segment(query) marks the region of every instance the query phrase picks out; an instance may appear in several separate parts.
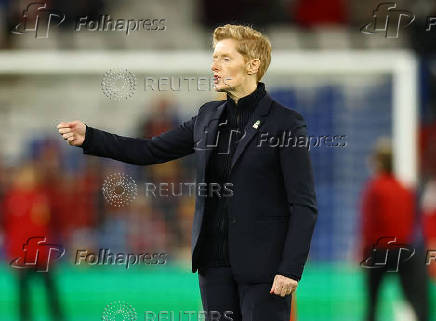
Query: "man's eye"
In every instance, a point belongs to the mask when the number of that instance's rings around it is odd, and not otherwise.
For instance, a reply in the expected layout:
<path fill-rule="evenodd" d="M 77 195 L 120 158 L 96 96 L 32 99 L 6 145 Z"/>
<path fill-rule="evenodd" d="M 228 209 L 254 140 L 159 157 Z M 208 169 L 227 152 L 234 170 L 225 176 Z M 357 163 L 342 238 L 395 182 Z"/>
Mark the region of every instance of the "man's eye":
<path fill-rule="evenodd" d="M 224 61 L 230 61 L 230 58 L 226 57 L 225 59 L 224 57 Z"/>

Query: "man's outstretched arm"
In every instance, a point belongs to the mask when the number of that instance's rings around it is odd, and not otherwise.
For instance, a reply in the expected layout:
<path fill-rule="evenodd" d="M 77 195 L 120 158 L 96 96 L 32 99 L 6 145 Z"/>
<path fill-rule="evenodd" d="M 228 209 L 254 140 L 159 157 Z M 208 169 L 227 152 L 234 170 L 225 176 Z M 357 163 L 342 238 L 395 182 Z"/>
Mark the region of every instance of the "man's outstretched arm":
<path fill-rule="evenodd" d="M 194 152 L 194 145 L 193 132 L 196 116 L 190 120 L 184 122 L 177 127 L 152 138 L 133 138 L 121 136 L 114 134 L 88 126 L 81 121 L 65 122 L 61 122 L 57 127 L 59 132 L 70 145 L 82 147 L 84 154 L 92 155 L 110 158 L 130 164 L 141 165 L 147 165 L 165 162 L 185 156 Z"/>

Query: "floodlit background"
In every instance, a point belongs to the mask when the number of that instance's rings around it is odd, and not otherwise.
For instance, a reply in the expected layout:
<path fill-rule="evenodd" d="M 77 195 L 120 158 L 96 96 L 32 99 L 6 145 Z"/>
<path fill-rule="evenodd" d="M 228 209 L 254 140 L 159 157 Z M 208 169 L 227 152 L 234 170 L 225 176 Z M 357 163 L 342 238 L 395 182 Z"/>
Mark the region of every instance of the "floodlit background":
<path fill-rule="evenodd" d="M 272 97 L 305 116 L 311 136 L 336 135 L 343 137 L 344 146 L 311 148 L 311 155 L 315 176 L 319 213 L 308 262 L 296 295 L 293 320 L 353 321 L 363 320 L 367 306 L 366 270 L 359 265 L 363 258 L 361 251 L 363 193 L 371 176 L 370 157 L 378 138 L 387 137 L 392 140 L 395 176 L 415 195 L 413 215 L 413 245 L 420 253 L 436 248 L 436 75 L 435 43 L 436 25 L 426 31 L 436 12 L 434 1 L 397 1 L 397 9 L 406 10 L 417 18 L 405 29 L 401 24 L 398 37 L 386 37 L 385 33 L 365 34 L 359 30 L 371 21 L 379 1 L 331 0 L 208 1 L 204 0 L 123 1 L 105 0 L 47 0 L 45 9 L 29 1 L 0 0 L 0 321 L 19 320 L 19 309 L 39 320 L 49 320 L 52 313 L 56 320 L 87 321 L 114 316 L 117 304 L 128 311 L 134 307 L 140 321 L 146 311 L 175 311 L 175 321 L 178 311 L 202 311 L 197 275 L 190 272 L 190 244 L 195 197 L 178 184 L 196 181 L 193 155 L 165 164 L 141 167 L 81 154 L 81 148 L 68 146 L 57 132 L 56 125 L 61 121 L 81 120 L 90 126 L 126 136 L 150 138 L 172 128 L 193 116 L 204 102 L 224 98 L 213 92 L 210 85 L 211 35 L 215 26 L 226 23 L 249 24 L 265 33 L 272 42 L 272 63 L 263 81 Z M 10 259 L 22 254 L 23 235 L 46 235 L 49 242 L 65 249 L 65 254 L 45 273 L 29 274 L 9 266 Z M 378 320 L 417 320 L 401 289 L 398 274 L 389 272 L 379 294 Z M 98 254 L 100 248 L 116 253 L 168 253 L 166 264 L 143 264 L 130 267 L 83 263 L 74 265 L 77 251 L 83 249 Z M 422 277 L 409 276 L 411 283 L 429 292 L 429 320 L 436 320 L 436 261 L 426 267 L 424 257 L 417 273 Z M 173 183 L 175 196 L 146 196 L 146 183 L 157 183 Z M 122 24 L 127 20 L 156 19 L 148 28 L 126 33 Z M 126 184 L 114 189 L 120 195 L 126 186 L 134 187 L 135 193 L 106 197 L 103 190 L 121 181 Z M 120 30 L 103 31 L 101 19 L 120 20 Z M 384 22 L 386 10 L 377 14 Z M 82 24 L 79 31 L 77 21 L 95 21 Z M 18 293 L 24 295 L 21 306 Z"/>

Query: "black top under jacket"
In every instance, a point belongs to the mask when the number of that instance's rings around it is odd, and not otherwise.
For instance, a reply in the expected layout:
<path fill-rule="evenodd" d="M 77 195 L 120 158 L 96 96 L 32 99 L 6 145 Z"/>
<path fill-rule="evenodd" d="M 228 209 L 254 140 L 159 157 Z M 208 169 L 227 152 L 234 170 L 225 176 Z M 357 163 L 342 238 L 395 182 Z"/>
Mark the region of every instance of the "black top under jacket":
<path fill-rule="evenodd" d="M 229 193 L 223 193 L 225 184 L 230 182 L 230 177 L 231 159 L 239 141 L 243 135 L 244 129 L 256 106 L 266 93 L 264 84 L 259 82 L 256 90 L 250 94 L 238 100 L 238 104 L 228 95 L 225 111 L 220 118 L 220 122 L 218 126 L 217 138 L 214 145 L 210 161 L 206 170 L 206 178 L 208 189 L 206 201 L 205 221 L 203 227 L 200 237 L 202 238 L 199 259 L 199 265 L 202 267 L 221 267 L 230 266 L 228 255 L 228 216 L 225 197 L 228 197 Z M 211 183 L 216 184 L 215 189 L 211 191 Z M 231 190 L 231 184 L 226 187 Z"/>
<path fill-rule="evenodd" d="M 309 253 L 311 240 L 318 214 L 314 184 L 314 180 L 308 145 L 307 125 L 301 114 L 275 101 L 267 92 L 259 101 L 244 129 L 243 137 L 239 140 L 231 158 L 229 182 L 233 193 L 231 197 L 224 197 L 228 215 L 228 257 L 235 280 L 241 283 L 263 283 L 272 282 L 277 273 L 297 280 L 301 278 Z M 227 101 L 211 101 L 202 105 L 194 116 L 173 129 L 151 138 L 134 138 L 121 136 L 87 126 L 85 140 L 82 145 L 83 153 L 110 158 L 131 164 L 148 165 L 167 162 L 194 153 L 196 165 L 196 186 L 207 184 L 206 169 L 211 160 L 212 149 L 207 146 L 212 146 L 216 138 L 221 117 L 226 109 Z M 192 272 L 196 272 L 199 267 L 199 250 L 203 244 L 199 238 L 206 212 L 206 198 L 197 193 L 196 198 L 191 240 Z"/>

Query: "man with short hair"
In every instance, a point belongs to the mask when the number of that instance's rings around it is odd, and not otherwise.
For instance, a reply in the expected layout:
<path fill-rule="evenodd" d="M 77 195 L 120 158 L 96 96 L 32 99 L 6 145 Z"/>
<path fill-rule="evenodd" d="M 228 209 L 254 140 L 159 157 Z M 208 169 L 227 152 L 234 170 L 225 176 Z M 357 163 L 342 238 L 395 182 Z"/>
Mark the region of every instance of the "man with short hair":
<path fill-rule="evenodd" d="M 85 154 L 107 157 L 132 164 L 147 165 L 166 162 L 192 153 L 196 154 L 197 174 L 197 183 L 231 183 L 233 194 L 229 197 L 219 196 L 215 193 L 207 197 L 197 195 L 192 234 L 192 272 L 199 271 L 199 282 L 204 310 L 208 312 L 208 319 L 216 320 L 218 312 L 219 320 L 270 321 L 289 321 L 292 294 L 300 280 L 308 255 L 312 236 L 317 216 L 317 209 L 313 175 L 308 149 L 307 128 L 303 117 L 295 111 L 283 106 L 271 98 L 261 80 L 271 61 L 271 44 L 265 36 L 250 27 L 237 25 L 225 25 L 215 29 L 213 36 L 214 47 L 212 68 L 216 92 L 226 92 L 228 100 L 208 102 L 199 109 L 198 114 L 174 129 L 149 139 L 140 139 L 123 137 L 90 127 L 79 121 L 58 124 L 59 132 L 70 145 L 82 147 Z M 276 144 L 278 138 L 290 136 L 295 140 Z"/>

